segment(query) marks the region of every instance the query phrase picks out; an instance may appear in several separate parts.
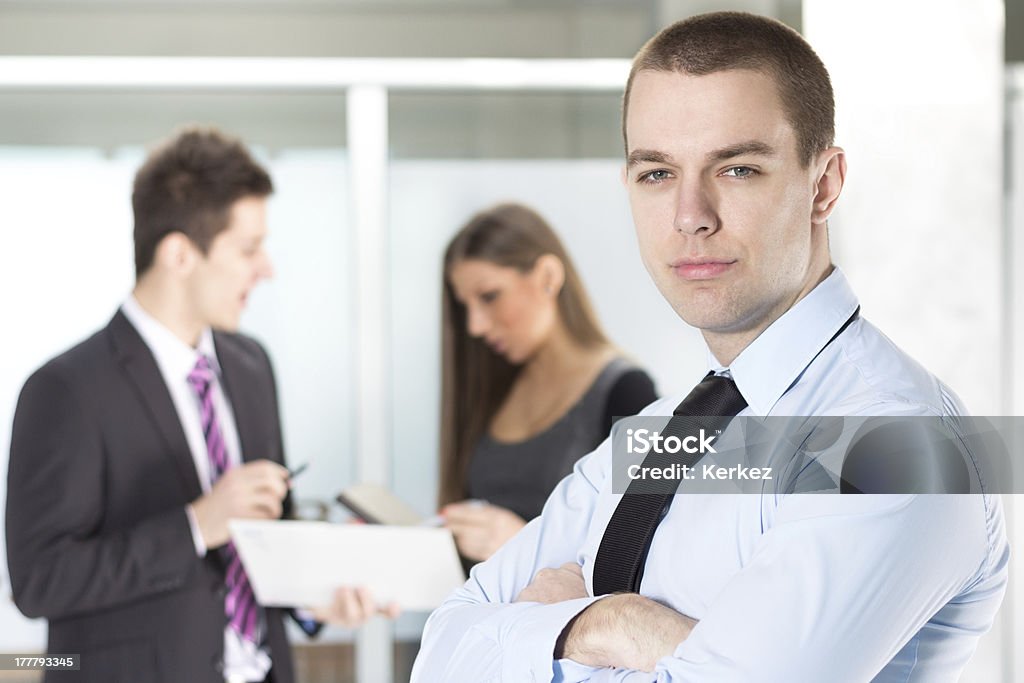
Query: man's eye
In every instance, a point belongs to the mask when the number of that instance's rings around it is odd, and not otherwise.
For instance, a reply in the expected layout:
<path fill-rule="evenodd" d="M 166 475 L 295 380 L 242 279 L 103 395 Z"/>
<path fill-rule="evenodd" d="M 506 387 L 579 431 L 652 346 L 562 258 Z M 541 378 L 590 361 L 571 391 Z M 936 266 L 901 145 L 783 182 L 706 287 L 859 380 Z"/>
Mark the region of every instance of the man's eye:
<path fill-rule="evenodd" d="M 738 166 L 727 169 L 724 173 L 724 175 L 737 178 L 748 178 L 757 175 L 757 171 L 749 167 L 743 166 Z"/>
<path fill-rule="evenodd" d="M 642 183 L 653 184 L 657 184 L 671 177 L 668 171 L 661 169 L 644 173 L 639 176 L 638 181 Z"/>
<path fill-rule="evenodd" d="M 480 295 L 480 300 L 484 303 L 488 304 L 494 302 L 499 296 L 500 292 L 496 290 L 492 291 L 485 292 Z"/>

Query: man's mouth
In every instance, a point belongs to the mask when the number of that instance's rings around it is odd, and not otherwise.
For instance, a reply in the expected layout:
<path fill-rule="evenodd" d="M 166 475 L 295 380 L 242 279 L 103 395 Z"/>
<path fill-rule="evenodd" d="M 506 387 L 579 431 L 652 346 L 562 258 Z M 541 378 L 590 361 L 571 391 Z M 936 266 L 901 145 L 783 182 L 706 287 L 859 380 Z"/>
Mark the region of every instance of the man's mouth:
<path fill-rule="evenodd" d="M 669 265 L 678 277 L 688 281 L 697 281 L 714 279 L 728 272 L 736 263 L 736 259 L 710 258 L 704 258 L 699 257 L 678 259 Z"/>

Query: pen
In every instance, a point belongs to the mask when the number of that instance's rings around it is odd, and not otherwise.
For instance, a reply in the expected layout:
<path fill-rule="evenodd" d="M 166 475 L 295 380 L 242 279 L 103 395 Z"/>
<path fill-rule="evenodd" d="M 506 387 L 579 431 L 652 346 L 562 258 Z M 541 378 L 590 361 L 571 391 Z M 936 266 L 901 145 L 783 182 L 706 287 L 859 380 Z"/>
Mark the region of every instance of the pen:
<path fill-rule="evenodd" d="M 305 471 L 310 465 L 310 461 L 308 461 L 292 469 L 288 469 L 288 478 L 290 481 L 294 479 Z"/>

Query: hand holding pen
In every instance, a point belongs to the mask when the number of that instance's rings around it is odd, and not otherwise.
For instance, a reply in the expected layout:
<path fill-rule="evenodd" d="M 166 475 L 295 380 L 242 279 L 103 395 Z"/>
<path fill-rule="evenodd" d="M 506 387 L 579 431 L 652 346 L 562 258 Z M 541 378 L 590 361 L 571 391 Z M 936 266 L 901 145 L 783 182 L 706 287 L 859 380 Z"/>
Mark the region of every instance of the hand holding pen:
<path fill-rule="evenodd" d="M 227 522 L 231 518 L 252 519 L 277 519 L 281 517 L 283 501 L 288 492 L 293 474 L 281 464 L 267 460 L 257 460 L 229 468 L 213 485 L 210 491 L 192 502 L 189 509 L 207 549 L 217 548 L 227 543 L 230 538 Z M 295 475 L 299 474 L 299 468 L 295 469 Z"/>

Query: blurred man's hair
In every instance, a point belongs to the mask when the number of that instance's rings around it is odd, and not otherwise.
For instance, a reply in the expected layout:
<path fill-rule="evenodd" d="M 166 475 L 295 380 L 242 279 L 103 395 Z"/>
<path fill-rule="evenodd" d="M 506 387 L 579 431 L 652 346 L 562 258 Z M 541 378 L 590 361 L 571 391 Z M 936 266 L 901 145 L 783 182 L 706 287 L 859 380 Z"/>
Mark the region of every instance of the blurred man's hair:
<path fill-rule="evenodd" d="M 213 128 L 187 128 L 153 150 L 135 177 L 132 199 L 134 219 L 135 266 L 137 278 L 143 275 L 152 264 L 157 246 L 164 237 L 173 232 L 183 233 L 205 254 L 216 236 L 228 227 L 231 206 L 238 200 L 249 197 L 267 197 L 274 189 L 267 171 L 255 161 L 242 143 Z"/>

